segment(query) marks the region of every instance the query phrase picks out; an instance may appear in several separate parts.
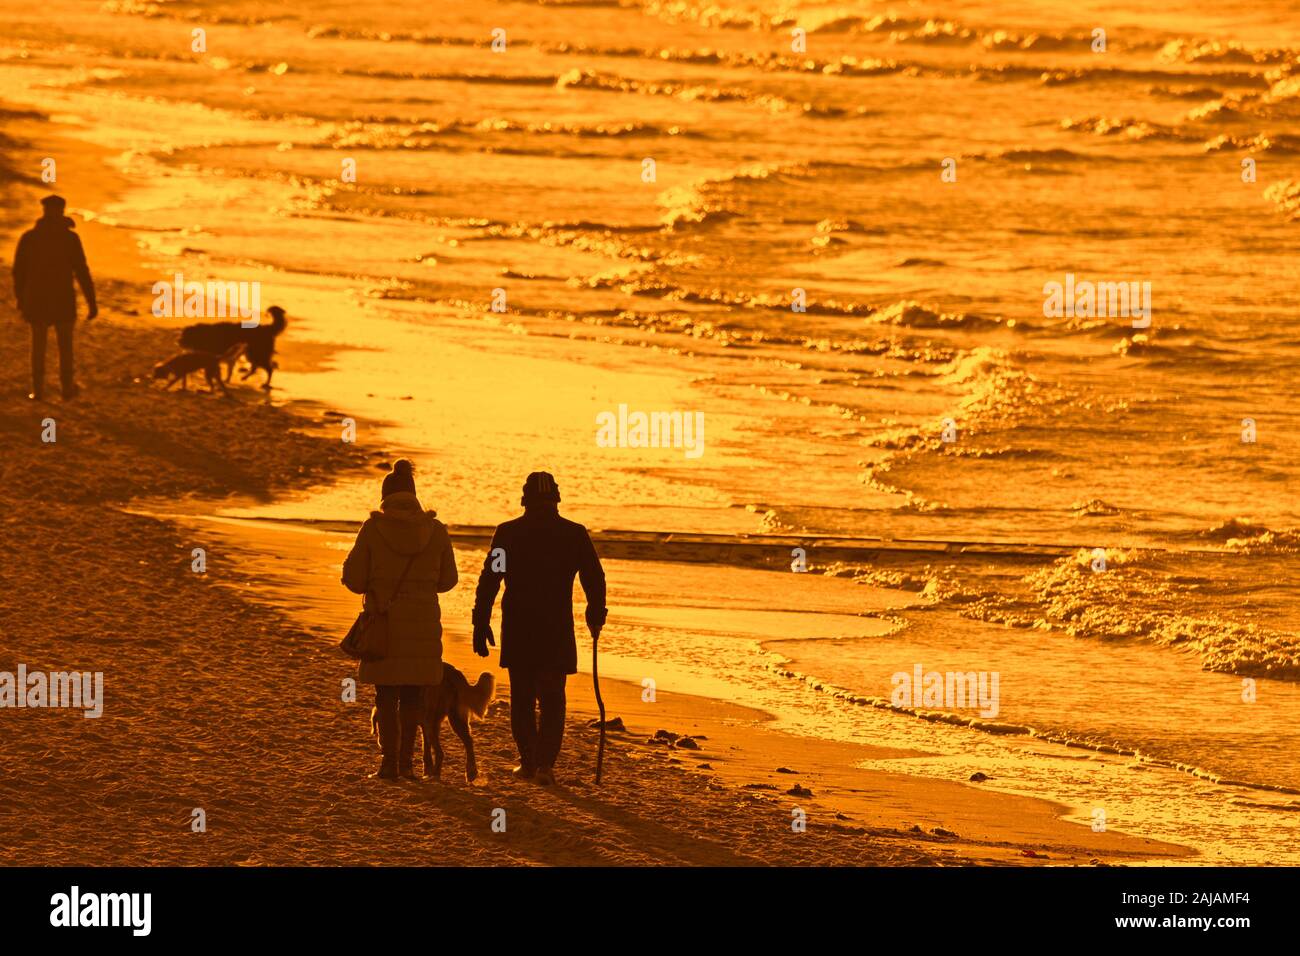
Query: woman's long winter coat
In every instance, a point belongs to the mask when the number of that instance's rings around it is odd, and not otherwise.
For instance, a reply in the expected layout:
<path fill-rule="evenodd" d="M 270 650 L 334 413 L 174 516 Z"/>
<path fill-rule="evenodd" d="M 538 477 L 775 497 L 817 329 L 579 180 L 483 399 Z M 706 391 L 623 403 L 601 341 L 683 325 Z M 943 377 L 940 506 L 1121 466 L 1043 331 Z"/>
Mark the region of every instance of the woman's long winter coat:
<path fill-rule="evenodd" d="M 416 556 L 389 613 L 390 652 L 383 660 L 359 662 L 358 681 L 378 685 L 436 685 L 442 681 L 442 650 L 439 595 L 457 584 L 457 567 L 447 528 L 434 517 L 434 511 L 424 511 L 413 493 L 390 494 L 363 525 L 343 567 L 342 583 L 351 591 L 364 595 L 367 608 L 388 601 L 411 555 Z"/>

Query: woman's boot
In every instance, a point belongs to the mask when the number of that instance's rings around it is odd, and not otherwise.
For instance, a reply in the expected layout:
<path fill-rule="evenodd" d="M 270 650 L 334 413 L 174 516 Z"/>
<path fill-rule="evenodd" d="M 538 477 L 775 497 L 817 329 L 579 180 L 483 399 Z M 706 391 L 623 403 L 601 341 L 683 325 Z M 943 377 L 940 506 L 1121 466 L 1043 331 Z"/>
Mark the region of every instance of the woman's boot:
<path fill-rule="evenodd" d="M 376 712 L 376 721 L 382 758 L 380 767 L 376 773 L 370 775 L 372 779 L 396 780 L 398 776 L 399 726 L 398 701 L 396 695 L 377 695 Z"/>

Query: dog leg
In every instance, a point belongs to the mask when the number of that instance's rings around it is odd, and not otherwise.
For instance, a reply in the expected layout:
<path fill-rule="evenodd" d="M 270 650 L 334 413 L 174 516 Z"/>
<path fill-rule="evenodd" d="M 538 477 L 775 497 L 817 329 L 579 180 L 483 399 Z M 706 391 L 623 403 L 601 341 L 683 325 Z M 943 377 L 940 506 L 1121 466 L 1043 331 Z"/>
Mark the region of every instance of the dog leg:
<path fill-rule="evenodd" d="M 434 777 L 440 777 L 444 754 L 441 744 L 440 735 L 443 715 L 435 712 L 431 714 L 429 720 L 432 727 L 432 734 L 434 757 L 433 769 L 432 773 Z"/>
<path fill-rule="evenodd" d="M 453 729 L 463 742 L 466 754 L 466 782 L 472 782 L 477 777 L 478 773 L 473 747 L 473 743 L 466 715 L 460 712 L 454 705 L 448 716 Z"/>
<path fill-rule="evenodd" d="M 423 755 L 424 777 L 429 778 L 436 777 L 438 773 L 433 758 L 431 748 L 431 741 L 434 735 L 427 709 L 422 715 L 421 724 L 423 743 Z"/>

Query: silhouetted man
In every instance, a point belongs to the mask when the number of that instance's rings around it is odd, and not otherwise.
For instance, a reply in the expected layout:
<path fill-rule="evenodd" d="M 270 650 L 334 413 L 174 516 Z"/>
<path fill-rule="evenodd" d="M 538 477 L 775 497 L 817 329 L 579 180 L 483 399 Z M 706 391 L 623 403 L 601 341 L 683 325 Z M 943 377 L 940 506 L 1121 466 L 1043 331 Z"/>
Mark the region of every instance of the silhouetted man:
<path fill-rule="evenodd" d="M 502 604 L 501 666 L 509 671 L 512 731 L 520 754 L 520 765 L 513 770 L 515 777 L 554 784 L 553 766 L 561 749 L 565 720 L 567 675 L 578 672 L 572 598 L 574 576 L 579 577 L 587 600 L 586 623 L 594 641 L 598 637 L 607 617 L 605 576 L 587 529 L 558 515 L 559 492 L 553 476 L 545 472 L 530 473 L 523 488 L 524 515 L 498 526 L 479 578 L 473 615 L 474 649 L 481 656 L 488 656 L 488 644 L 495 644 L 490 624 L 493 604 L 502 581 L 506 584 Z"/>
<path fill-rule="evenodd" d="M 87 322 L 97 316 L 95 292 L 80 238 L 74 231 L 74 221 L 64 215 L 65 199 L 51 194 L 41 200 L 45 215 L 19 239 L 13 262 L 13 285 L 19 311 L 31 325 L 32 339 L 31 358 L 33 389 L 28 398 L 39 401 L 44 398 L 45 358 L 49 327 L 54 326 L 58 343 L 62 394 L 65 400 L 75 398 L 79 390 L 75 380 L 73 345 L 73 329 L 76 318 L 76 298 L 74 278 L 80 286 L 88 307 Z"/>

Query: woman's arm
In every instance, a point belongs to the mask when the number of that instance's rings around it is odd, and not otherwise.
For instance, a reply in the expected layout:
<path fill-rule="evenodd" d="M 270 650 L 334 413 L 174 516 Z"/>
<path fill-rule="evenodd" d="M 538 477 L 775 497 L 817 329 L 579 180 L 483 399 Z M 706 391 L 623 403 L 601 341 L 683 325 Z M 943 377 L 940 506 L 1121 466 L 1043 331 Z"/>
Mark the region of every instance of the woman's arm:
<path fill-rule="evenodd" d="M 342 573 L 342 582 L 351 592 L 365 594 L 369 588 L 370 568 L 370 552 L 368 536 L 369 521 L 359 531 L 353 547 L 344 562 Z"/>

